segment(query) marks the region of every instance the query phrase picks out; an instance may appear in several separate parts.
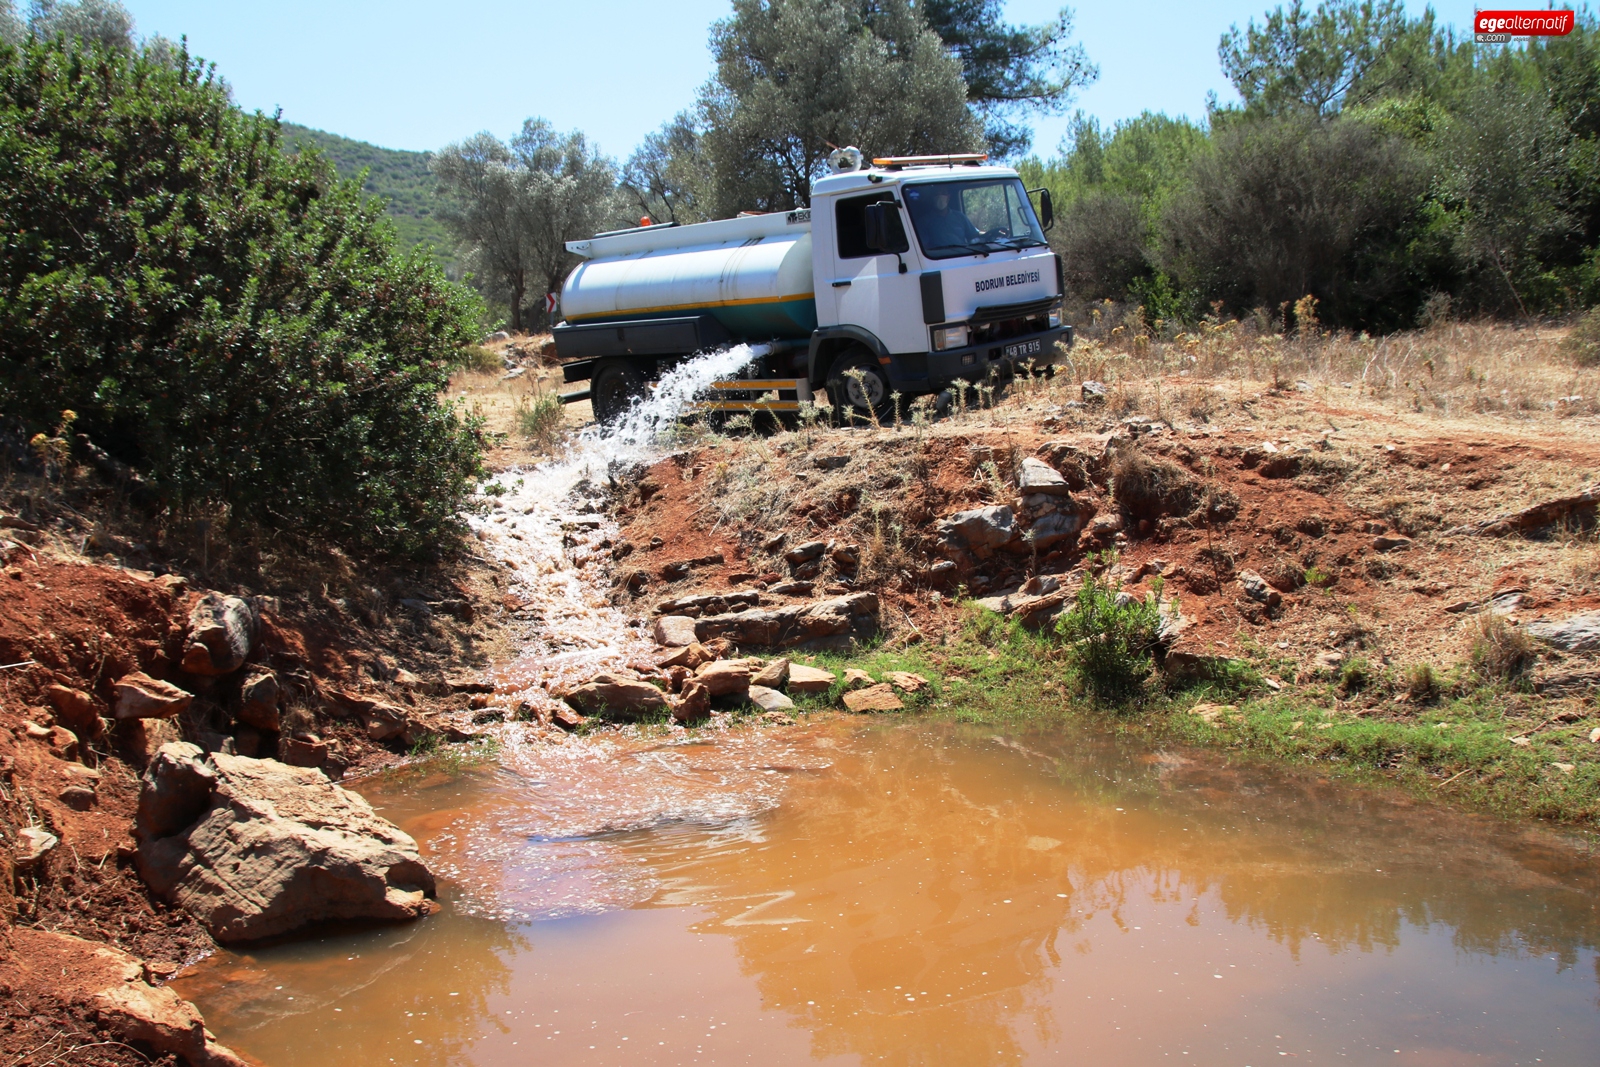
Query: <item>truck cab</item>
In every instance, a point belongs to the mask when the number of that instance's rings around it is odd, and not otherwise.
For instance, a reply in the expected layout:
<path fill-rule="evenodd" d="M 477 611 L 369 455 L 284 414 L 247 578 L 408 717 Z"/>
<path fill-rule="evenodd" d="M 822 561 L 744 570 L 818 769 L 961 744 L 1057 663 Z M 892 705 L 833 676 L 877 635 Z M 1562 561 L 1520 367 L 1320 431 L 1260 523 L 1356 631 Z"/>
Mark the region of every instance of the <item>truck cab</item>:
<path fill-rule="evenodd" d="M 1053 213 L 1047 192 L 1041 192 L 1038 212 L 1014 169 L 985 165 L 982 155 L 863 159 L 853 148 L 834 153 L 831 173 L 813 183 L 811 208 L 677 227 L 640 227 L 567 244 L 585 260 L 568 277 L 562 296 L 563 321 L 553 331 L 567 382 L 592 380 L 591 389 L 567 394 L 566 399 L 592 398 L 601 422 L 620 415 L 628 399 L 668 367 L 698 352 L 742 342 L 762 346 L 762 354 L 736 382 L 720 383 L 713 408 L 793 412 L 825 388 L 835 412 L 867 417 L 887 415 L 895 399 L 940 393 L 960 382 L 976 384 L 1050 366 L 1073 334 L 1062 318 L 1062 266 L 1044 238 Z"/>
<path fill-rule="evenodd" d="M 1062 324 L 1063 281 L 1059 257 L 1051 252 L 1043 231 L 1052 219 L 1047 193 L 1042 194 L 1043 224 L 1015 170 L 982 164 L 983 156 L 874 159 L 870 167 L 839 170 L 814 182 L 811 208 L 814 274 L 818 321 L 807 363 L 812 383 L 850 394 L 840 398 L 856 409 L 879 406 L 891 392 L 907 396 L 939 392 L 957 382 L 1011 377 L 1019 368 L 1042 368 L 1055 362 L 1057 341 L 1071 342 L 1071 327 Z"/>

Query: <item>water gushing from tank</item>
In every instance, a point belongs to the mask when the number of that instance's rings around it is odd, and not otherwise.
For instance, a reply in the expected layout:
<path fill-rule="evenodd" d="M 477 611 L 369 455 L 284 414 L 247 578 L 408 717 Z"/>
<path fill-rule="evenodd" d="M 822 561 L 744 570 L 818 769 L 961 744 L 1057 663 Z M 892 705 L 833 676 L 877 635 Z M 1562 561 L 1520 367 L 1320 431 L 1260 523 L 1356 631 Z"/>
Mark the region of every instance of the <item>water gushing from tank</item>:
<path fill-rule="evenodd" d="M 605 598 L 602 556 L 618 531 L 601 510 L 605 485 L 623 471 L 662 457 L 685 411 L 714 382 L 737 374 L 768 351 L 765 345 L 740 345 L 690 359 L 664 374 L 653 392 L 637 401 L 615 424 L 590 426 L 575 436 L 562 457 L 529 469 L 504 472 L 498 480 L 505 488 L 488 515 L 470 520 L 487 551 L 512 571 L 511 597 L 522 605 L 518 610 L 538 622 L 537 633 L 518 659 L 502 671 L 502 686 L 522 690 L 522 698 L 538 707 L 549 688 L 585 681 L 599 671 L 617 668 L 652 651 L 646 635 Z"/>

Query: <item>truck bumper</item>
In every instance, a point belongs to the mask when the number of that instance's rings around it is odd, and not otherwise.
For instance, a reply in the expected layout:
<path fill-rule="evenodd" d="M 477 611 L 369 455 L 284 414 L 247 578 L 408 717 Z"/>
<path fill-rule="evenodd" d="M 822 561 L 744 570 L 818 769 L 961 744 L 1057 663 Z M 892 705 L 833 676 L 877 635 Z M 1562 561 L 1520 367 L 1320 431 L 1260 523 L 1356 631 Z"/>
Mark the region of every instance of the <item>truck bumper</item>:
<path fill-rule="evenodd" d="M 1037 369 L 1054 364 L 1058 358 L 1057 341 L 1072 346 L 1074 330 L 1070 324 L 1055 329 L 959 349 L 927 353 L 927 380 L 908 379 L 903 383 L 895 381 L 896 387 L 907 393 L 938 392 L 960 380 L 977 383 L 992 377 L 1011 378 L 1022 368 L 1030 367 Z"/>

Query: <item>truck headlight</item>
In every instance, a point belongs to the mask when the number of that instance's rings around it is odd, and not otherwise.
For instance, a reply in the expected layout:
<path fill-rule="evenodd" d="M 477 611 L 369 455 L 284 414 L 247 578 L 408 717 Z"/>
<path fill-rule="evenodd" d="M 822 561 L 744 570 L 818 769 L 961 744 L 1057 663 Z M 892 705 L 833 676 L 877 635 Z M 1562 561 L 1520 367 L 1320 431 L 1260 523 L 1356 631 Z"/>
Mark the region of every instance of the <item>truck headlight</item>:
<path fill-rule="evenodd" d="M 941 327 L 933 329 L 933 346 L 935 350 L 943 351 L 967 346 L 969 335 L 969 327 L 963 324 L 955 326 Z"/>
<path fill-rule="evenodd" d="M 1052 329 L 1060 327 L 1062 320 L 1062 314 L 1060 309 L 1054 309 L 1049 312 L 1048 319 L 1048 327 Z"/>

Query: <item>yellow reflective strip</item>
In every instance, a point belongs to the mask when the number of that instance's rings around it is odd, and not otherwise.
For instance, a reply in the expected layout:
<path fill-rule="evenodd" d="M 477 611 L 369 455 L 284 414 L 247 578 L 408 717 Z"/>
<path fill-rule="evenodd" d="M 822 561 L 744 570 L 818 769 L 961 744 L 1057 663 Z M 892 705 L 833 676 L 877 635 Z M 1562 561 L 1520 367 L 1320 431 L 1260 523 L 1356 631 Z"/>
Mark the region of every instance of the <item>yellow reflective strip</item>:
<path fill-rule="evenodd" d="M 718 381 L 711 383 L 710 388 L 726 390 L 761 390 L 765 391 L 782 390 L 795 390 L 799 388 L 799 379 L 771 379 L 769 380 L 738 380 Z"/>
<path fill-rule="evenodd" d="M 798 401 L 704 401 L 695 403 L 693 407 L 698 410 L 727 411 L 798 411 L 801 405 Z"/>
<path fill-rule="evenodd" d="M 623 309 L 580 316 L 568 316 L 568 321 L 573 322 L 619 315 L 631 315 L 670 311 L 690 310 L 703 308 L 749 306 L 761 304 L 778 304 L 802 300 L 814 299 L 814 292 L 784 296 L 774 299 L 762 297 L 746 299 L 675 305 Z"/>

